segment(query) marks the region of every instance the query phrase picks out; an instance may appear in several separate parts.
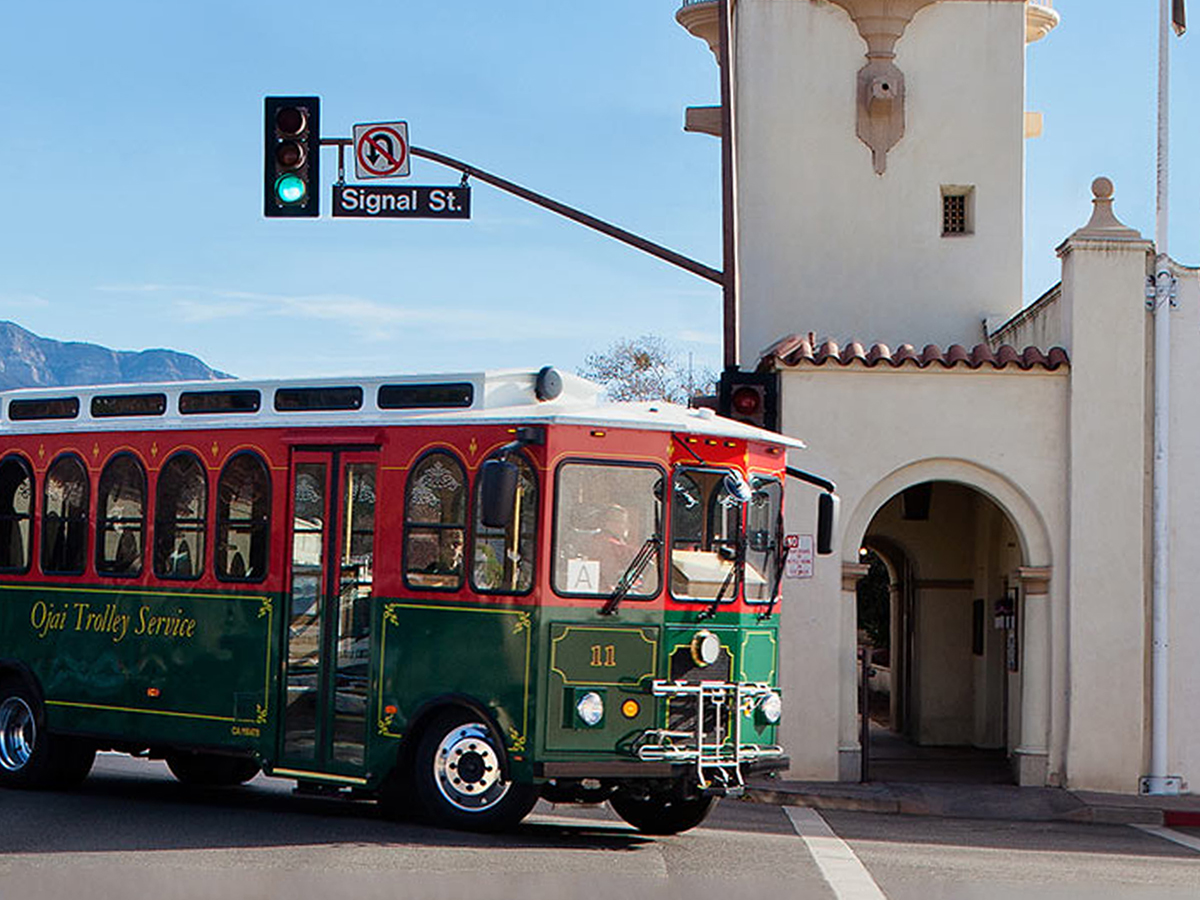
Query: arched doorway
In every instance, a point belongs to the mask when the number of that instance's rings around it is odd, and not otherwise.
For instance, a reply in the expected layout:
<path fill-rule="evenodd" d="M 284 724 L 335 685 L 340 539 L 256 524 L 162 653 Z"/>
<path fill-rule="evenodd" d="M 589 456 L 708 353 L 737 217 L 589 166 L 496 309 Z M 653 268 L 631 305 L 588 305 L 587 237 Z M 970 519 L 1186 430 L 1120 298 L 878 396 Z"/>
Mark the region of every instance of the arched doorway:
<path fill-rule="evenodd" d="M 1044 783 L 1048 736 L 1048 569 L 1040 522 L 1022 496 L 991 474 L 964 463 L 919 464 L 877 488 L 869 520 L 860 505 L 846 537 L 858 536 L 857 584 L 858 640 L 873 661 L 872 690 L 860 705 L 872 720 L 866 750 L 870 780 Z M 1011 502 L 1001 506 L 998 493 Z"/>

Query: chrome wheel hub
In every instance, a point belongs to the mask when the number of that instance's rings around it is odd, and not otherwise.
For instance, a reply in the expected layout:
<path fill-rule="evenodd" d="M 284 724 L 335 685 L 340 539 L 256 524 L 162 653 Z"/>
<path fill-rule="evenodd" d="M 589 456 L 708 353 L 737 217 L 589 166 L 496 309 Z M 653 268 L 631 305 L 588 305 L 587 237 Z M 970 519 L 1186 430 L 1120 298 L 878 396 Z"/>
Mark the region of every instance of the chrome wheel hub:
<path fill-rule="evenodd" d="M 477 812 L 491 808 L 507 793 L 509 785 L 502 777 L 499 758 L 488 737 L 489 729 L 481 723 L 469 723 L 454 728 L 439 744 L 434 760 L 435 781 L 442 796 L 454 807 L 469 812 Z"/>
<path fill-rule="evenodd" d="M 33 713 L 26 701 L 20 697 L 10 696 L 0 706 L 0 767 L 9 771 L 19 771 L 27 764 L 34 751 L 36 739 L 36 725 Z"/>

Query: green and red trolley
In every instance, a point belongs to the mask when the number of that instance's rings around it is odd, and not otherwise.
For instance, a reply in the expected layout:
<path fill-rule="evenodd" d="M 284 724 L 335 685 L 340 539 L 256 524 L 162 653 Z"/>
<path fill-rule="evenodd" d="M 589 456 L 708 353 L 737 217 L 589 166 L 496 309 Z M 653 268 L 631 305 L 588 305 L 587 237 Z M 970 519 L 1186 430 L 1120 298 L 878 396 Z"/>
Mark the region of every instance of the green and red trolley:
<path fill-rule="evenodd" d="M 98 749 L 164 759 L 178 779 L 195 784 L 238 784 L 259 773 L 295 780 L 301 788 L 376 798 L 401 813 L 414 809 L 450 826 L 491 830 L 518 822 L 541 795 L 556 802 L 608 800 L 623 819 L 648 832 L 669 833 L 700 823 L 716 795 L 739 791 L 748 773 L 787 765 L 776 736 L 782 703 L 777 689 L 783 486 L 787 450 L 800 442 L 694 410 L 663 404 L 604 404 L 593 385 L 547 368 L 542 371 L 302 382 L 216 382 L 8 392 L 0 428 L 0 787 L 65 786 L 86 778 Z"/>

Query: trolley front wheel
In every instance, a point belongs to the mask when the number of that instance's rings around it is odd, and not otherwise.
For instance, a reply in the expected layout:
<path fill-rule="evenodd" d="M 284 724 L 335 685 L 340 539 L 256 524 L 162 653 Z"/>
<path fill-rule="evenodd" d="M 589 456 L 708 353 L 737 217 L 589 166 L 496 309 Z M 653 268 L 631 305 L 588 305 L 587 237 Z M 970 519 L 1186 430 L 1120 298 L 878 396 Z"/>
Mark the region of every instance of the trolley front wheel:
<path fill-rule="evenodd" d="M 423 810 L 435 823 L 457 829 L 480 831 L 496 831 L 515 826 L 533 808 L 538 796 L 535 786 L 516 783 L 505 779 L 501 762 L 502 746 L 493 729 L 478 715 L 462 710 L 451 710 L 438 716 L 422 734 L 415 754 L 414 783 L 417 798 Z"/>
<path fill-rule="evenodd" d="M 610 798 L 610 805 L 620 818 L 644 833 L 654 835 L 669 835 L 679 833 L 697 826 L 705 820 L 715 803 L 715 797 L 707 796 L 683 798 L 666 793 L 643 796 L 625 791 L 619 791 Z"/>

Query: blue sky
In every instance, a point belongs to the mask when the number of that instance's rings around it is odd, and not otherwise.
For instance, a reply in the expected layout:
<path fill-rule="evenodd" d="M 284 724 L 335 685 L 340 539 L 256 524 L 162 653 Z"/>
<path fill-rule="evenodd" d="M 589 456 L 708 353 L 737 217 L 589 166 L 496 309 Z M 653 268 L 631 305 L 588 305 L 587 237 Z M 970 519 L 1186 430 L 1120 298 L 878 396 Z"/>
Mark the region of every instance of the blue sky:
<path fill-rule="evenodd" d="M 456 1 L 346 4 L 114 0 L 5 4 L 0 41 L 0 216 L 0 316 L 54 338 L 96 341 L 122 350 L 164 346 L 195 353 L 215 367 L 246 377 L 459 370 L 551 364 L 570 370 L 618 337 L 657 332 L 713 368 L 721 361 L 719 288 L 476 182 L 471 222 L 268 220 L 262 217 L 262 96 L 319 93 L 325 134 L 348 136 L 354 123 L 407 119 L 413 144 L 447 153 L 593 213 L 720 268 L 719 149 L 715 139 L 682 132 L 683 107 L 716 102 L 718 73 L 708 49 L 674 23 L 675 0 L 608 0 L 602 3 Z M 1117 214 L 1149 236 L 1153 228 L 1157 0 L 1055 0 L 1064 24 L 1029 51 L 1028 107 L 1046 114 L 1046 135 L 1029 143 L 1025 299 L 1032 300 L 1059 277 L 1053 247 L 1087 219 L 1091 179 L 1105 173 L 1117 183 Z M 1200 264 L 1200 93 L 1200 8 L 1195 8 L 1196 31 L 1175 42 L 1172 251 L 1180 262 Z M 454 172 L 417 160 L 411 183 L 454 183 Z M 335 154 L 325 150 L 322 204 L 327 213 Z"/>

